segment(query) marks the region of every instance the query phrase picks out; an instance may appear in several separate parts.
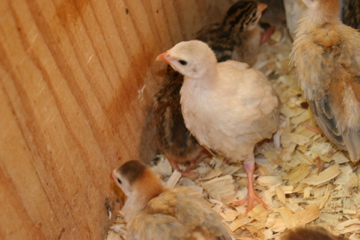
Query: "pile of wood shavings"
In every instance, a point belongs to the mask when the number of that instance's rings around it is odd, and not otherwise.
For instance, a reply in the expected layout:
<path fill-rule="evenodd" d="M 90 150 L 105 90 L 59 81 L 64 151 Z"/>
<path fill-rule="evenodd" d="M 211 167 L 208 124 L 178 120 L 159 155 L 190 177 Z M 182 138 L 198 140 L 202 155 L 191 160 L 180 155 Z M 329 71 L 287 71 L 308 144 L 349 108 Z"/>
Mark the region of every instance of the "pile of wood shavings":
<path fill-rule="evenodd" d="M 336 235 L 343 235 L 352 240 L 360 239 L 360 195 L 359 186 L 360 172 L 359 168 L 351 166 L 349 159 L 334 147 L 319 130 L 298 85 L 294 72 L 289 66 L 289 55 L 291 48 L 291 43 L 284 26 L 272 36 L 269 43 L 262 46 L 262 50 L 257 62 L 254 67 L 266 74 L 277 91 L 282 103 L 281 111 L 282 119 L 280 130 L 275 134 L 273 141 L 267 141 L 258 146 L 256 150 L 256 175 L 255 187 L 259 195 L 270 206 L 269 211 L 259 204 L 246 214 L 246 205 L 234 208 L 226 205 L 235 200 L 239 200 L 246 196 L 246 174 L 242 163 L 226 163 L 221 159 L 215 157 L 203 160 L 196 165 L 192 171 L 197 174 L 190 178 L 182 178 L 178 171 L 173 172 L 167 160 L 162 157 L 152 169 L 159 175 L 167 187 L 185 186 L 201 192 L 205 198 L 212 204 L 214 210 L 220 214 L 225 223 L 234 234 L 235 239 L 245 240 L 250 239 L 279 239 L 282 233 L 288 229 L 307 224 L 321 226 Z M 108 233 L 107 240 L 126 239 L 126 224 L 120 213 Z"/>

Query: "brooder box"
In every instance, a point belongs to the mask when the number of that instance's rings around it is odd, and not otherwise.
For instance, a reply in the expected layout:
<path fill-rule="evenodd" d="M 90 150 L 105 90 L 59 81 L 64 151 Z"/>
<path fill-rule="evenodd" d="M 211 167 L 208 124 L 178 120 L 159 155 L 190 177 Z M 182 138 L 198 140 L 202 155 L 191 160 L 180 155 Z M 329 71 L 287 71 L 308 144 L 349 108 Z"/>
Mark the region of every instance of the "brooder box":
<path fill-rule="evenodd" d="M 156 56 L 179 41 L 192 38 L 198 30 L 206 24 L 218 21 L 235 0 L 218 1 L 214 0 L 106 0 L 2 0 L 0 4 L 0 231 L 0 239 L 105 239 L 110 228 L 108 239 L 122 237 L 124 223 L 121 217 L 114 221 L 121 204 L 120 193 L 109 178 L 110 171 L 124 161 L 138 157 L 141 129 L 146 107 L 156 87 L 161 81 L 161 70 L 165 66 L 154 61 Z M 357 240 L 360 236 L 359 203 L 360 169 L 350 165 L 349 160 L 322 135 L 313 131 L 316 125 L 298 86 L 295 75 L 288 66 L 291 43 L 284 24 L 273 36 L 270 42 L 264 46 L 255 67 L 264 72 L 276 89 L 282 102 L 282 124 L 277 136 L 279 148 L 270 143 L 258 148 L 256 188 L 266 202 L 271 203 L 271 208 L 267 210 L 258 205 L 246 215 L 244 206 L 235 209 L 227 206 L 228 201 L 243 197 L 246 184 L 244 169 L 241 164 L 224 164 L 221 159 L 207 159 L 193 170 L 200 173 L 200 178 L 183 180 L 170 171 L 161 178 L 170 185 L 179 184 L 193 186 L 203 190 L 204 195 L 221 215 L 238 239 L 277 239 L 287 229 L 307 224 L 323 226 L 337 235 L 341 234 Z"/>

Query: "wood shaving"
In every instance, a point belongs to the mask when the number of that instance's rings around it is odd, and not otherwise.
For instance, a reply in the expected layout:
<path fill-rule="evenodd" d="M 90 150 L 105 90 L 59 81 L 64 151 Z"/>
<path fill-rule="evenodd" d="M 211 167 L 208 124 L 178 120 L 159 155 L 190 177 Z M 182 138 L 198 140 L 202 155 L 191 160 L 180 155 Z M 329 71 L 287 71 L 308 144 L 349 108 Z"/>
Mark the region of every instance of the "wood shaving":
<path fill-rule="evenodd" d="M 166 187 L 169 188 L 174 188 L 180 179 L 181 177 L 181 173 L 178 171 L 174 171 L 167 182 L 166 183 Z"/>
<path fill-rule="evenodd" d="M 339 165 L 336 164 L 329 167 L 316 176 L 316 174 L 309 177 L 302 181 L 304 183 L 311 185 L 320 185 L 329 181 L 333 179 L 340 174 L 340 169 Z"/>
<path fill-rule="evenodd" d="M 260 196 L 271 207 L 267 210 L 261 205 L 256 205 L 250 212 L 246 213 L 246 206 L 230 207 L 226 204 L 236 199 L 240 199 L 246 195 L 246 174 L 242 163 L 224 163 L 223 159 L 217 158 L 206 159 L 197 164 L 193 170 L 196 176 L 191 178 L 171 178 L 171 169 L 164 159 L 153 168 L 165 182 L 172 181 L 171 185 L 192 187 L 202 193 L 232 232 L 235 239 L 241 240 L 254 239 L 268 240 L 273 239 L 280 239 L 282 233 L 288 229 L 306 224 L 321 226 L 336 235 L 342 235 L 352 240 L 360 239 L 360 193 L 359 188 L 360 170 L 356 167 L 351 166 L 348 158 L 323 136 L 312 115 L 298 85 L 294 71 L 289 66 L 289 55 L 292 44 L 285 26 L 281 26 L 273 36 L 271 44 L 267 43 L 263 45 L 257 62 L 254 67 L 266 74 L 276 90 L 282 102 L 281 112 L 282 116 L 281 127 L 274 137 L 274 141 L 265 142 L 257 147 L 255 179 L 255 188 Z M 126 239 L 126 228 L 120 214 L 109 231 L 108 240 L 121 239 Z M 113 238 L 116 231 L 120 238 Z"/>

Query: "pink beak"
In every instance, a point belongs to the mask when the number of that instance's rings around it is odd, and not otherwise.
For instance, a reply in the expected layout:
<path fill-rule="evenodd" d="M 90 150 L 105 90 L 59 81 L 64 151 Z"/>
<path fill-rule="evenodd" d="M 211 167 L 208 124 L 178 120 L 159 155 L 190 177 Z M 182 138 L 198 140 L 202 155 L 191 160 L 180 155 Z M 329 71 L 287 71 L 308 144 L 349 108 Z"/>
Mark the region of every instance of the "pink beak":
<path fill-rule="evenodd" d="M 168 55 L 168 51 L 165 52 L 157 56 L 155 60 L 158 61 L 162 61 L 168 64 L 170 64 L 170 63 L 167 57 Z"/>
<path fill-rule="evenodd" d="M 111 180 L 115 181 L 112 171 L 110 174 L 110 179 L 113 179 Z"/>
<path fill-rule="evenodd" d="M 259 5 L 259 11 L 262 12 L 267 8 L 267 4 L 263 3 L 259 3 L 258 7 Z"/>

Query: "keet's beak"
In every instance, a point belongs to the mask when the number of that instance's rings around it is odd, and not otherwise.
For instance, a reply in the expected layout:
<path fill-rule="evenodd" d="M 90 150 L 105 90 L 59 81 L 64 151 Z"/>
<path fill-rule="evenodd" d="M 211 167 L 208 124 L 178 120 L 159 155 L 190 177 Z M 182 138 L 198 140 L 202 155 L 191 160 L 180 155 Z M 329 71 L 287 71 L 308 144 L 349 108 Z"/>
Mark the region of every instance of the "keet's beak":
<path fill-rule="evenodd" d="M 110 179 L 111 179 L 115 181 L 113 174 L 113 172 L 111 172 L 110 175 Z"/>
<path fill-rule="evenodd" d="M 158 61 L 162 61 L 168 64 L 170 64 L 170 63 L 167 57 L 168 55 L 168 51 L 165 52 L 157 56 L 155 60 Z"/>
<path fill-rule="evenodd" d="M 259 3 L 259 8 L 260 12 L 262 12 L 267 8 L 267 4 L 263 3 Z"/>

